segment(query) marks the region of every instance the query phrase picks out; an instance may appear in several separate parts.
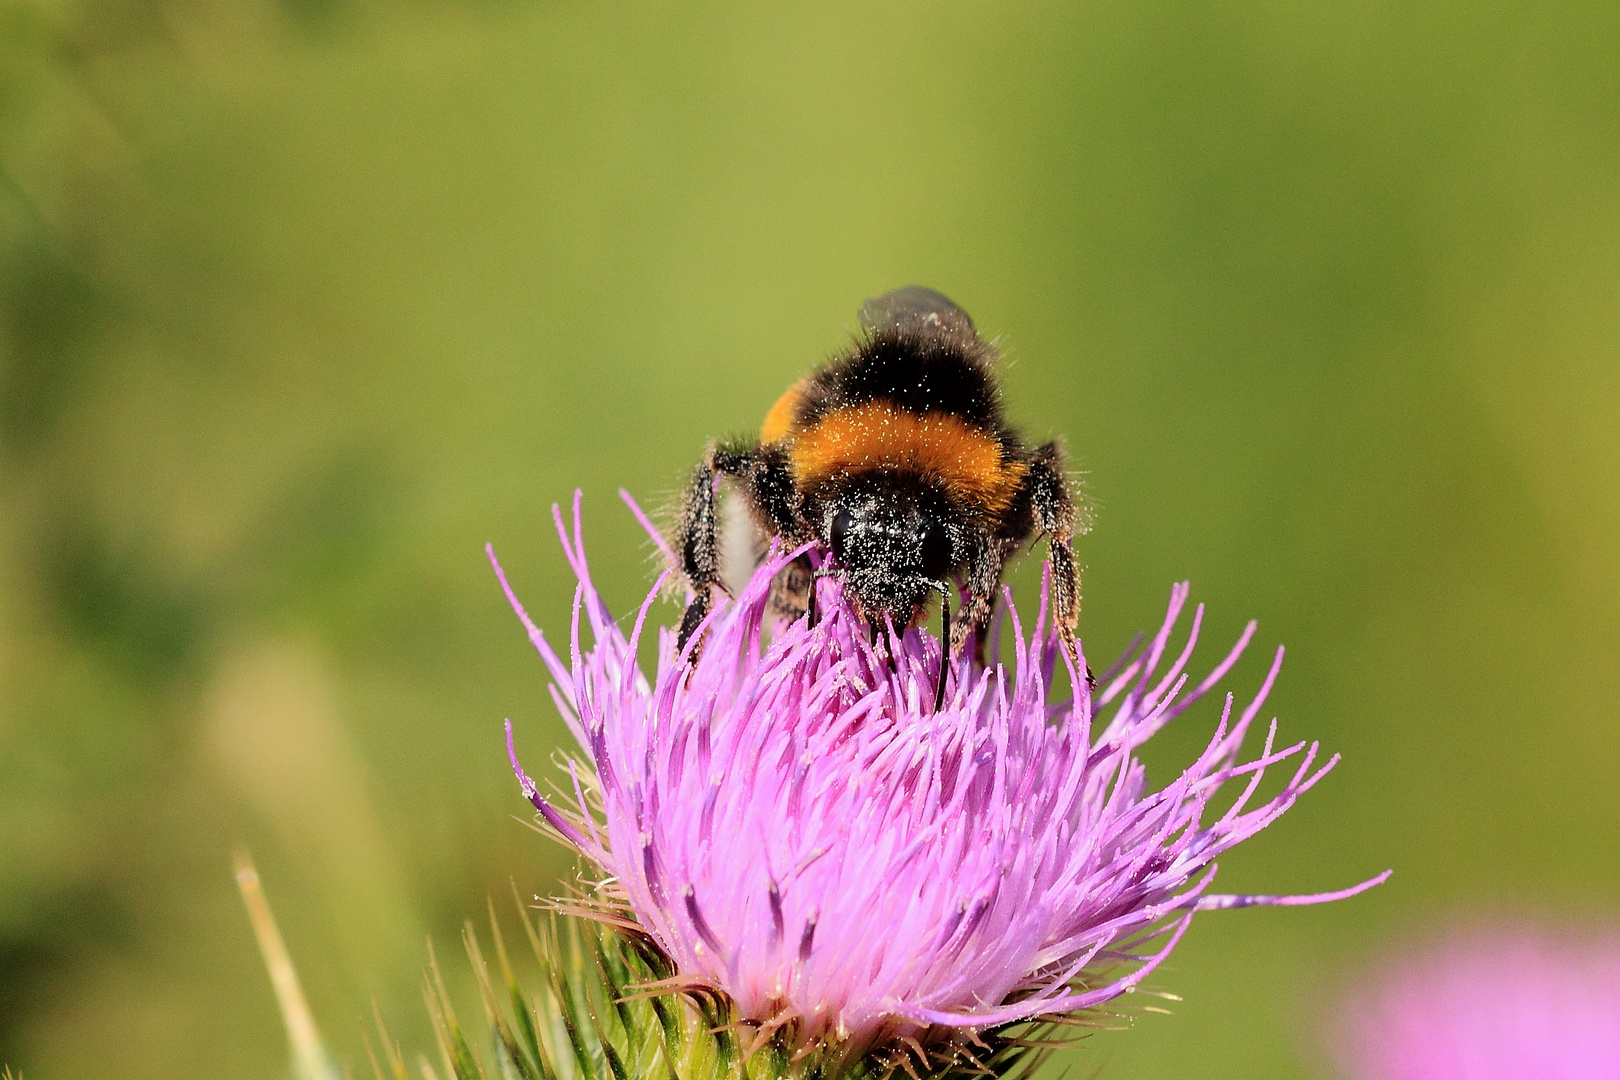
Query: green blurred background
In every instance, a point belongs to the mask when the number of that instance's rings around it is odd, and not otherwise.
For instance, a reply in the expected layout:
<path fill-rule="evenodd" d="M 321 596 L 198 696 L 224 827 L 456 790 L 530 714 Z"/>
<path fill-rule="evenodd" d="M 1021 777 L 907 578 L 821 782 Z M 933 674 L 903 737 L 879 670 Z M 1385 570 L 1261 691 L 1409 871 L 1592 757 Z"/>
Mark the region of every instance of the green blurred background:
<path fill-rule="evenodd" d="M 1505 911 L 1601 920 L 1620 900 L 1620 673 L 1620 6 L 1599 0 L 936 4 L 791 7 L 426 0 L 0 0 L 0 1057 L 34 1078 L 285 1076 L 284 1038 L 229 871 L 234 846 L 253 851 L 334 1051 L 365 1072 L 356 1023 L 375 997 L 406 1045 L 427 1046 L 418 983 L 428 935 L 445 951 L 488 895 L 549 890 L 567 861 L 526 829 L 499 739 L 509 715 L 534 753 L 566 737 L 480 550 L 492 540 L 540 621 L 563 628 L 572 585 L 549 532 L 549 504 L 582 486 L 598 579 L 622 609 L 649 583 L 648 550 L 613 492 L 661 501 L 712 435 L 751 428 L 790 379 L 844 341 L 862 298 L 909 281 L 941 288 L 1005 341 L 1009 407 L 1033 435 L 1063 434 L 1095 500 L 1082 631 L 1094 657 L 1157 622 L 1170 582 L 1187 576 L 1212 609 L 1211 654 L 1254 615 L 1261 645 L 1237 681 L 1253 687 L 1275 642 L 1291 648 L 1276 704 L 1288 735 L 1320 738 L 1347 762 L 1279 825 L 1226 860 L 1229 890 L 1319 890 L 1396 867 L 1386 888 L 1334 908 L 1204 915 L 1158 983 L 1186 1000 L 1070 1053 L 1081 1074 L 1149 1080 L 1327 1076 L 1316 1033 L 1345 971 L 1452 916 Z M 1208 737 L 1212 706 L 1164 734 L 1150 761 L 1160 778 Z"/>

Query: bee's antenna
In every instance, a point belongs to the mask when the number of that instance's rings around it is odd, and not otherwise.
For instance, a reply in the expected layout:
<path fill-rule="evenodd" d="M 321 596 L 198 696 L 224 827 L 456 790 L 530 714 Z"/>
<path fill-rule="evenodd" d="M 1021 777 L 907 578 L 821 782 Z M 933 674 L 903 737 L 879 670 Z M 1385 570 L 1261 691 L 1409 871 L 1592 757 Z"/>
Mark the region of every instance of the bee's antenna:
<path fill-rule="evenodd" d="M 934 586 L 940 589 L 942 600 L 942 620 L 941 659 L 936 688 L 934 711 L 938 712 L 943 707 L 951 652 L 951 639 L 952 629 L 949 597 L 950 589 L 946 582 L 934 582 Z"/>

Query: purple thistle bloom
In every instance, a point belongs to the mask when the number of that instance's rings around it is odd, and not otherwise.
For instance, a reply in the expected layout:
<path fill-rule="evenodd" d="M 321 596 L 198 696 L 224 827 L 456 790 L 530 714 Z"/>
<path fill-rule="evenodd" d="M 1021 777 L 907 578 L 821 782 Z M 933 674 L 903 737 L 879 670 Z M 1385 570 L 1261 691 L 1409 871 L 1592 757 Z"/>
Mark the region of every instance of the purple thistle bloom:
<path fill-rule="evenodd" d="M 1620 1077 L 1620 935 L 1596 941 L 1558 938 L 1531 927 L 1496 927 L 1457 932 L 1416 955 L 1404 952 L 1368 989 L 1351 1000 L 1342 1025 L 1340 1051 L 1344 1074 L 1354 1080 L 1615 1080 Z"/>
<path fill-rule="evenodd" d="M 542 796 L 512 757 L 524 791 L 551 827 L 598 866 L 688 983 L 723 990 L 743 1018 L 783 1032 L 796 1045 L 828 1044 L 849 1054 L 901 1039 L 928 1040 L 1098 1006 L 1132 989 L 1168 955 L 1198 909 L 1317 903 L 1350 896 L 1384 880 L 1387 873 L 1350 889 L 1311 896 L 1209 895 L 1217 856 L 1278 818 L 1338 760 L 1317 764 L 1317 744 L 1276 748 L 1274 721 L 1259 756 L 1239 765 L 1239 749 L 1279 670 L 1281 649 L 1258 695 L 1234 720 L 1231 696 L 1206 751 L 1167 788 L 1148 792 L 1136 748 L 1217 684 L 1253 637 L 1254 623 L 1213 671 L 1193 685 L 1186 672 L 1204 611 L 1199 607 L 1180 653 L 1168 650 L 1190 590 L 1176 585 L 1163 626 L 1142 651 L 1126 655 L 1095 696 L 1069 671 L 1080 694 L 1055 704 L 1046 698 L 1061 650 L 1043 604 L 1029 637 L 1009 605 L 1016 659 L 1011 669 L 953 662 L 944 707 L 933 710 L 941 645 L 926 631 L 907 631 L 876 647 L 833 576 L 819 581 L 819 621 L 795 620 L 764 641 L 771 579 L 794 554 L 774 551 L 736 598 L 710 613 L 696 664 L 676 655 L 672 631 L 660 629 L 656 678 L 649 682 L 635 660 L 657 588 L 641 606 L 628 639 L 603 606 L 587 571 L 576 495 L 572 536 L 555 513 L 565 552 L 578 581 L 569 662 L 563 661 L 501 583 L 554 677 L 553 697 L 596 772 L 569 767 L 570 808 Z M 1297 758 L 1294 774 L 1273 798 L 1250 806 L 1267 766 Z M 1235 802 L 1208 822 L 1204 812 L 1224 782 L 1245 782 Z"/>

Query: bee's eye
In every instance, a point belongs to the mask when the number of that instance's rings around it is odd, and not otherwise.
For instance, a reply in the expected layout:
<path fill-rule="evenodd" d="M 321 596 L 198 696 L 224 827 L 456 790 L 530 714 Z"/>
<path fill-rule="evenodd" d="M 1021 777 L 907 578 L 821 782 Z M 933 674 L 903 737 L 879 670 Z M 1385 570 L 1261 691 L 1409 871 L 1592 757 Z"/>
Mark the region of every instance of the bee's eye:
<path fill-rule="evenodd" d="M 950 538 L 943 524 L 938 521 L 932 521 L 923 539 L 921 551 L 923 572 L 931 578 L 942 579 L 949 572 L 953 564 Z"/>
<path fill-rule="evenodd" d="M 844 546 L 852 521 L 852 516 L 848 510 L 840 510 L 833 520 L 829 539 L 831 547 L 835 556 L 842 560 L 845 553 Z"/>

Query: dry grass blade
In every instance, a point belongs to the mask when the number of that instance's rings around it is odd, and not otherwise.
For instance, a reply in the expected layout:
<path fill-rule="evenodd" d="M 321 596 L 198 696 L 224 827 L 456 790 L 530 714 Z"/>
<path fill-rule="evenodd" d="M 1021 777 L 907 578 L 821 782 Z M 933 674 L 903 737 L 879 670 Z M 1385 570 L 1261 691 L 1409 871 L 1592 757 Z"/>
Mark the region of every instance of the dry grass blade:
<path fill-rule="evenodd" d="M 235 876 L 283 1017 L 292 1051 L 292 1069 L 295 1080 L 340 1080 L 341 1074 L 332 1063 L 323 1043 L 256 870 L 247 854 L 240 850 L 235 857 Z"/>

